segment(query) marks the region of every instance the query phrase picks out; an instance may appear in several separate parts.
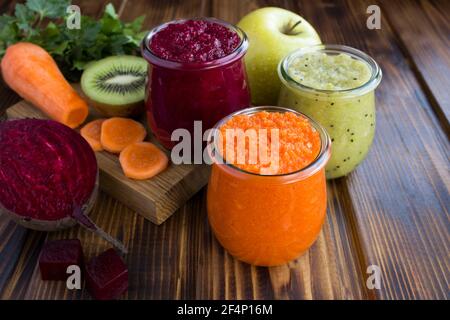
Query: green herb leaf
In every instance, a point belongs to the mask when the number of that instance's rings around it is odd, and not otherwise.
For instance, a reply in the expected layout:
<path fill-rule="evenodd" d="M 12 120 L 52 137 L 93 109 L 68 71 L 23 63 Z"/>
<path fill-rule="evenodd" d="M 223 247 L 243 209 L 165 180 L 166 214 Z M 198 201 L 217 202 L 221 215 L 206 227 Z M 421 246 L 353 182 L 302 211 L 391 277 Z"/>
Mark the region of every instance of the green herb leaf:
<path fill-rule="evenodd" d="M 144 16 L 139 17 L 132 21 L 125 23 L 120 20 L 113 5 L 108 3 L 101 18 L 97 20 L 87 16 L 81 16 L 81 29 L 67 29 L 66 20 L 69 16 L 66 10 L 70 4 L 71 0 L 27 0 L 25 4 L 16 4 L 14 15 L 0 15 L 0 59 L 5 54 L 6 48 L 10 45 L 20 41 L 28 41 L 41 46 L 51 54 L 68 80 L 73 81 L 79 80 L 82 71 L 89 62 L 103 58 L 107 56 L 121 54 L 136 54 L 145 32 L 141 31 L 144 20 Z"/>
<path fill-rule="evenodd" d="M 73 64 L 74 69 L 81 70 L 85 69 L 84 68 L 87 63 L 86 61 L 80 60 L 75 60 Z"/>
<path fill-rule="evenodd" d="M 102 32 L 109 34 L 119 33 L 122 31 L 123 27 L 122 22 L 119 20 L 112 17 L 108 15 L 104 15 L 100 21 L 100 22 L 102 26 Z"/>
<path fill-rule="evenodd" d="M 125 24 L 125 28 L 124 32 L 126 33 L 130 32 L 131 33 L 136 33 L 140 32 L 143 26 L 143 23 L 145 19 L 145 16 L 143 15 L 141 16 L 140 16 L 133 21 Z"/>
<path fill-rule="evenodd" d="M 114 7 L 110 2 L 105 8 L 104 14 L 109 16 L 115 19 L 118 19 L 118 17 Z"/>
<path fill-rule="evenodd" d="M 41 19 L 45 17 L 52 18 L 59 18 L 65 15 L 68 6 L 70 5 L 71 1 L 65 0 L 27 0 L 26 5 L 29 9 L 33 11 L 38 13 Z"/>
<path fill-rule="evenodd" d="M 35 19 L 35 15 L 33 11 L 29 10 L 28 7 L 22 4 L 16 4 L 15 9 L 15 16 L 16 16 L 19 23 L 30 24 L 32 24 L 33 23 Z"/>
<path fill-rule="evenodd" d="M 0 56 L 4 55 L 7 47 L 12 44 L 16 42 L 17 42 L 18 36 L 18 29 L 16 24 L 15 23 L 15 18 L 7 15 L 4 15 L 0 16 Z"/>

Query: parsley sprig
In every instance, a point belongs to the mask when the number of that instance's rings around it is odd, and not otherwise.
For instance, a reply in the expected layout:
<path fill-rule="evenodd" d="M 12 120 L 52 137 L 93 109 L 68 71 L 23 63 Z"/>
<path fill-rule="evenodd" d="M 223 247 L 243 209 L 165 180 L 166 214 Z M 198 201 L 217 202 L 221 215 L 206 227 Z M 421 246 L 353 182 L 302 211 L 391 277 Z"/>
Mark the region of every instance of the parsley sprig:
<path fill-rule="evenodd" d="M 4 56 L 7 46 L 22 41 L 31 42 L 41 46 L 51 54 L 68 80 L 78 81 L 81 73 L 87 63 L 110 55 L 135 54 L 145 33 L 141 30 L 145 16 L 141 16 L 130 22 L 124 22 L 120 20 L 112 4 L 107 5 L 101 18 L 97 20 L 81 14 L 81 29 L 68 29 L 66 23 L 68 18 L 67 7 L 71 4 L 71 0 L 27 0 L 25 4 L 16 4 L 14 15 L 4 14 L 0 16 L 0 58 Z"/>

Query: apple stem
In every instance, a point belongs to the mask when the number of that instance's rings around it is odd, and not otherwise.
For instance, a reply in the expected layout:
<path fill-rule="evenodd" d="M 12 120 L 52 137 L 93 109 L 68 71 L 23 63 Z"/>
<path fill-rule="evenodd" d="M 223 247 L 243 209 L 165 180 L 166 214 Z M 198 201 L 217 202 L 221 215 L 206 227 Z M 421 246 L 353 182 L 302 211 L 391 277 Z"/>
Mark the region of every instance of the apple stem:
<path fill-rule="evenodd" d="M 296 32 L 298 33 L 293 32 L 296 27 L 303 21 L 301 20 L 298 21 L 287 30 L 286 33 L 288 35 L 297 35 L 302 32 Z"/>

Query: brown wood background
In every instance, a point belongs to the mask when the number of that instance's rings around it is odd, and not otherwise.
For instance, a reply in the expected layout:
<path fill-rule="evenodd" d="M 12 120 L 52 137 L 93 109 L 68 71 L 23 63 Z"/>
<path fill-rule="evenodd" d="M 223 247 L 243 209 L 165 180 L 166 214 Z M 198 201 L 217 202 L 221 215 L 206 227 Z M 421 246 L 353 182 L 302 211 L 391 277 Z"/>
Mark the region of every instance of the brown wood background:
<path fill-rule="evenodd" d="M 299 13 L 314 25 L 324 43 L 346 44 L 365 51 L 380 63 L 385 75 L 377 92 L 377 132 L 373 147 L 364 163 L 351 175 L 329 183 L 327 220 L 317 242 L 305 255 L 285 266 L 270 268 L 253 267 L 235 260 L 224 251 L 213 237 L 207 223 L 205 207 L 205 190 L 201 191 L 161 226 L 155 226 L 111 197 L 101 193 L 92 216 L 99 225 L 124 241 L 131 251 L 126 259 L 130 272 L 130 289 L 123 298 L 134 299 L 272 299 L 450 299 L 449 280 L 449 265 L 450 152 L 449 143 L 450 93 L 450 28 L 449 23 L 450 1 L 327 0 L 277 1 L 237 0 L 120 1 L 113 1 L 125 21 L 145 13 L 147 29 L 171 19 L 198 16 L 213 16 L 235 23 L 249 11 L 265 6 L 279 6 Z M 109 247 L 101 239 L 79 228 L 51 234 L 29 231 L 0 216 L 0 299 L 69 299 L 90 298 L 85 291 L 67 291 L 62 283 L 40 281 L 37 259 L 43 243 L 48 239 L 79 237 L 89 258 Z M 382 30 L 367 30 L 366 25 L 366 8 L 377 3 L 382 9 Z M 365 286 L 367 265 L 377 264 L 382 270 L 381 290 L 370 290 Z M 99 17 L 106 1 L 76 1 L 83 13 Z M 0 109 L 4 109 L 18 101 L 19 97 L 2 83 L 0 89 Z M 15 1 L 2 1 L 0 12 L 12 12 Z"/>

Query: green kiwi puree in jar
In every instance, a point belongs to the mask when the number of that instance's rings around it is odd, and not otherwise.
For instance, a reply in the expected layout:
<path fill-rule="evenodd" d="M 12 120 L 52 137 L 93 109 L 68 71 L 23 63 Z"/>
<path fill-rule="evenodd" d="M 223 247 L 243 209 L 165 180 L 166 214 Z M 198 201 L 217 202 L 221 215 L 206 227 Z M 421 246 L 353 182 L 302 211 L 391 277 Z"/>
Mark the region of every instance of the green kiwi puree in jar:
<path fill-rule="evenodd" d="M 332 141 L 332 156 L 326 167 L 326 174 L 329 179 L 341 177 L 351 172 L 366 156 L 374 139 L 376 117 L 375 116 L 375 96 L 374 91 L 381 79 L 381 71 L 375 61 L 358 50 L 343 46 L 322 46 L 311 49 L 301 49 L 292 53 L 281 62 L 279 68 L 279 74 L 283 85 L 280 93 L 279 102 L 280 106 L 294 109 L 304 113 L 320 123 L 328 132 Z"/>

